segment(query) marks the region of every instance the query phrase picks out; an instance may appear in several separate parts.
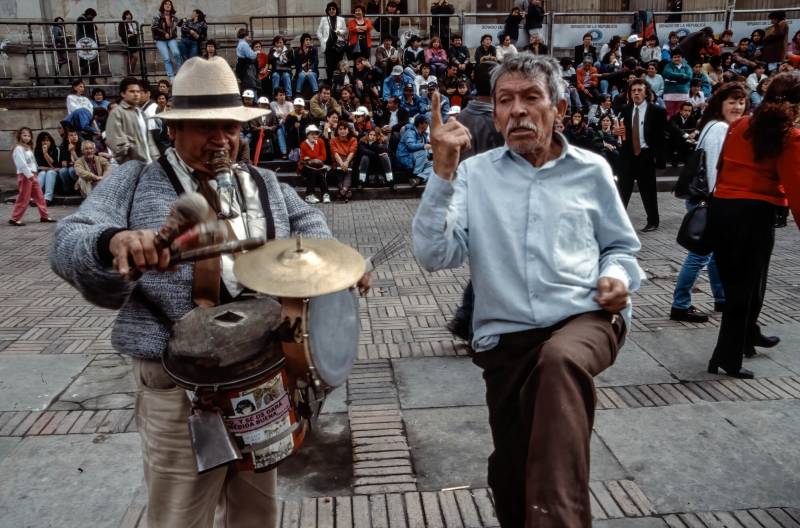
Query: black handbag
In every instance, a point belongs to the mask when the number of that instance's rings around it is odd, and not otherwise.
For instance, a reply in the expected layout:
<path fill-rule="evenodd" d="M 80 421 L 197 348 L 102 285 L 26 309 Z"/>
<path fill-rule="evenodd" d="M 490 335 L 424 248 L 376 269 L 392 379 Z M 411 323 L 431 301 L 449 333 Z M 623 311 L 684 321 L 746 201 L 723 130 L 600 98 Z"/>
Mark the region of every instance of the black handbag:
<path fill-rule="evenodd" d="M 705 199 L 700 201 L 695 207 L 686 213 L 678 231 L 677 238 L 677 243 L 686 249 L 698 255 L 703 256 L 707 255 L 712 252 L 712 236 L 709 227 L 709 200 Z"/>
<path fill-rule="evenodd" d="M 695 149 L 689 155 L 673 190 L 674 195 L 678 198 L 693 201 L 704 200 L 708 198 L 710 194 L 709 192 L 706 165 L 706 156 L 704 148 L 702 146 L 703 140 L 713 126 L 707 128 L 700 138 Z"/>

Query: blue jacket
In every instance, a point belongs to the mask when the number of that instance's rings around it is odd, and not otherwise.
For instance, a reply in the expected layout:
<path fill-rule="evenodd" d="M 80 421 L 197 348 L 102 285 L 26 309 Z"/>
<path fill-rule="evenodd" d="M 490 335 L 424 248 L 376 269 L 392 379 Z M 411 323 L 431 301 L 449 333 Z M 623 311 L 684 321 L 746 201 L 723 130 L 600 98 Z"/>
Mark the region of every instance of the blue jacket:
<path fill-rule="evenodd" d="M 440 95 L 441 102 L 440 103 L 440 108 L 443 120 L 443 122 L 446 122 L 448 118 L 448 113 L 450 109 L 450 102 L 448 97 L 442 93 Z M 427 95 L 419 97 L 419 108 L 421 113 L 429 114 L 432 108 L 432 104 L 430 99 Z"/>
<path fill-rule="evenodd" d="M 407 102 L 406 97 L 401 97 L 400 107 L 408 112 L 410 118 L 412 118 L 421 112 L 421 105 L 419 96 L 412 95 L 412 103 Z"/>
<path fill-rule="evenodd" d="M 427 142 L 424 134 L 420 134 L 417 129 L 412 123 L 406 126 L 405 130 L 402 134 L 400 141 L 397 147 L 396 155 L 399 162 L 406 168 L 414 168 L 414 160 L 413 153 L 422 150 Z"/>
<path fill-rule="evenodd" d="M 693 73 L 691 67 L 684 61 L 681 68 L 677 68 L 672 62 L 668 63 L 664 68 L 661 75 L 664 79 L 665 85 L 664 90 L 664 94 L 681 93 L 689 94 L 690 83 Z"/>

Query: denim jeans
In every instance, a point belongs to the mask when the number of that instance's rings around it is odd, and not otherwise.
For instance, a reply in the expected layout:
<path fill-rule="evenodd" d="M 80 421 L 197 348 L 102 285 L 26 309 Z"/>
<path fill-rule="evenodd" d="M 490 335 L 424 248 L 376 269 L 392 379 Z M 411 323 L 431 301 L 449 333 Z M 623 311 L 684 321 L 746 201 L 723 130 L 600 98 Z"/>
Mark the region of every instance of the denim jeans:
<path fill-rule="evenodd" d="M 274 72 L 272 75 L 272 89 L 273 95 L 282 83 L 285 90 L 287 98 L 291 98 L 292 96 L 291 75 L 287 72 Z"/>
<path fill-rule="evenodd" d="M 155 43 L 164 63 L 167 76 L 171 79 L 173 79 L 178 68 L 179 69 L 182 63 L 182 58 L 180 49 L 176 39 L 172 39 L 167 41 L 161 40 L 157 40 Z M 170 57 L 170 53 L 175 62 L 175 66 L 174 70 Z"/>
<path fill-rule="evenodd" d="M 56 170 L 42 170 L 38 172 L 37 178 L 40 188 L 43 190 L 45 201 L 52 201 L 54 196 L 55 188 L 58 177 L 58 174 Z"/>
<path fill-rule="evenodd" d="M 414 175 L 425 181 L 427 181 L 433 173 L 433 162 L 428 159 L 428 151 L 424 149 L 412 153 L 413 159 L 414 160 L 413 171 Z"/>
<path fill-rule="evenodd" d="M 199 55 L 199 44 L 196 40 L 189 38 L 182 38 L 180 44 L 181 54 L 183 62 L 184 61 Z"/>
<path fill-rule="evenodd" d="M 316 94 L 319 91 L 318 87 L 317 74 L 314 72 L 310 72 L 300 71 L 297 73 L 296 90 L 296 94 L 301 94 L 303 86 L 307 79 L 311 87 L 312 92 Z"/>
<path fill-rule="evenodd" d="M 77 176 L 74 167 L 63 167 L 58 170 L 58 179 L 61 192 L 67 195 L 75 193 L 75 184 L 77 180 Z"/>
<path fill-rule="evenodd" d="M 703 256 L 698 255 L 692 252 L 688 252 L 677 278 L 676 284 L 673 296 L 673 308 L 688 309 L 691 305 L 691 291 L 700 273 L 706 265 L 708 268 L 709 280 L 713 296 L 717 303 L 725 303 L 725 295 L 720 274 L 713 253 Z M 686 206 L 687 212 L 697 206 L 687 201 Z"/>
<path fill-rule="evenodd" d="M 279 124 L 277 128 L 277 136 L 278 144 L 281 155 L 285 156 L 287 153 L 286 134 L 285 129 L 283 124 Z"/>

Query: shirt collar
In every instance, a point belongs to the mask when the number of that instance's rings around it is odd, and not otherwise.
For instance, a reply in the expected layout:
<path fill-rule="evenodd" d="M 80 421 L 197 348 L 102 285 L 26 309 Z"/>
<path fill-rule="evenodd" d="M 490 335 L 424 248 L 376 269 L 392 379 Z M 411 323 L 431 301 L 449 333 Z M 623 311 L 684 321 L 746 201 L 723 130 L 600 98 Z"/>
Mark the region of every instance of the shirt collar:
<path fill-rule="evenodd" d="M 645 110 L 646 110 L 647 105 L 647 101 L 646 100 L 641 103 L 637 105 L 634 105 L 634 107 L 639 109 L 640 111 Z"/>

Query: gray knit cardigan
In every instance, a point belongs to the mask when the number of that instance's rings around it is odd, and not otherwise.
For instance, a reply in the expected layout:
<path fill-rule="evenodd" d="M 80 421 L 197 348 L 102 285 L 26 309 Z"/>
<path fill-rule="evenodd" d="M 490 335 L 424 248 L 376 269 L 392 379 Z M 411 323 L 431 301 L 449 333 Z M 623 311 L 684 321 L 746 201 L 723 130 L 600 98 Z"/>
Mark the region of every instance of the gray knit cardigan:
<path fill-rule="evenodd" d="M 146 164 L 140 161 L 130 161 L 117 168 L 96 187 L 83 203 L 77 212 L 61 220 L 56 227 L 50 254 L 50 263 L 53 271 L 72 285 L 90 302 L 99 306 L 119 310 L 111 335 L 112 345 L 119 352 L 142 358 L 159 358 L 166 349 L 170 331 L 144 303 L 138 301 L 139 295 L 131 295 L 135 288 L 162 310 L 163 315 L 176 322 L 193 308 L 192 291 L 193 264 L 180 265 L 175 272 L 146 272 L 136 281 L 125 280 L 113 269 L 102 263 L 97 243 L 102 233 L 110 229 L 159 229 L 177 195 L 164 170 L 157 162 Z M 291 187 L 278 182 L 274 173 L 258 169 L 265 183 L 275 227 L 276 238 L 287 238 L 297 234 L 312 238 L 332 238 L 322 212 L 306 204 Z"/>

